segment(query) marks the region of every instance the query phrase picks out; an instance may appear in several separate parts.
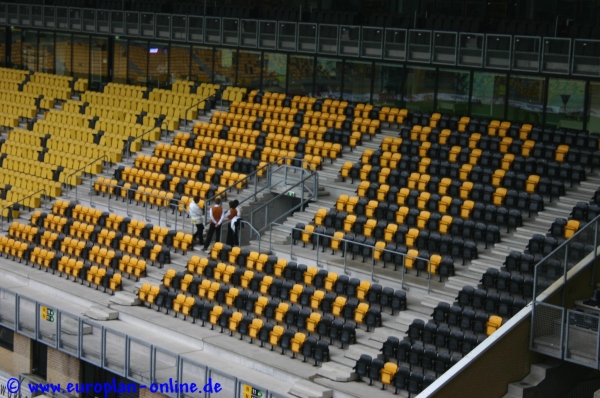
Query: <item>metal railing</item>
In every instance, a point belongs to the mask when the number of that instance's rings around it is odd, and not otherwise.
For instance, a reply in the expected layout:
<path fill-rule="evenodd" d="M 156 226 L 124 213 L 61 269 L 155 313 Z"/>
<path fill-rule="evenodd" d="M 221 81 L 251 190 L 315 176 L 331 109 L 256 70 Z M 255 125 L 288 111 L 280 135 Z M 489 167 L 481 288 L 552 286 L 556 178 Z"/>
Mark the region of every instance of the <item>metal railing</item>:
<path fill-rule="evenodd" d="M 302 209 L 309 201 L 318 199 L 318 175 L 315 171 L 311 171 L 307 177 L 304 177 L 304 168 L 293 166 L 283 165 L 269 171 L 269 185 L 271 189 L 283 183 L 286 189 L 282 192 L 257 208 L 253 209 L 250 219 L 254 226 L 255 214 L 264 209 L 264 224 L 258 230 L 264 232 L 269 225 L 276 222 L 294 212 L 299 208 Z M 273 220 L 269 219 L 269 213 L 270 205 L 284 196 L 290 196 L 289 193 L 299 185 L 301 188 L 300 202 Z M 300 170 L 301 174 L 300 179 L 294 185 L 288 186 L 288 170 L 291 169 L 295 172 Z M 274 173 L 278 172 L 283 167 L 285 174 L 283 179 L 273 184 L 272 177 Z M 305 184 L 309 179 L 313 179 L 313 190 L 309 189 Z M 305 199 L 305 190 L 309 194 Z"/>
<path fill-rule="evenodd" d="M 262 386 L 190 358 L 190 354 L 181 354 L 169 351 L 147 337 L 134 337 L 113 328 L 63 310 L 59 308 L 4 288 L 0 288 L 0 325 L 76 358 L 95 365 L 139 384 L 161 383 L 168 382 L 169 377 L 179 380 L 180 385 L 184 383 L 202 386 L 211 378 L 214 383 L 220 383 L 223 389 L 221 393 L 226 397 L 239 398 L 244 397 L 244 388 L 252 387 L 260 391 L 263 398 L 282 397 L 281 393 L 275 393 Z M 183 398 L 189 396 L 180 390 L 167 395 L 173 398 Z M 211 394 L 200 391 L 193 396 L 207 397 Z M 27 375 L 21 375 L 21 380 L 27 380 Z M 43 310 L 46 314 L 46 320 L 42 319 Z"/>
<path fill-rule="evenodd" d="M 396 256 L 401 256 L 401 260 L 400 265 L 393 259 L 395 269 L 400 269 L 402 272 L 401 285 L 403 290 L 408 290 L 405 284 L 405 275 L 409 269 L 405 266 L 407 257 L 415 261 L 421 261 L 425 263 L 425 267 L 423 271 L 428 274 L 427 292 L 431 292 L 431 283 L 432 275 L 429 271 L 431 268 L 431 261 L 428 259 L 382 248 L 378 248 L 367 244 L 336 237 L 330 235 L 318 233 L 313 231 L 309 234 L 319 237 L 314 244 L 316 252 L 316 262 L 317 266 L 322 268 L 325 266 L 319 263 L 319 253 L 328 249 L 333 249 L 329 246 L 323 245 L 322 240 L 327 239 L 327 240 L 340 242 L 338 250 L 342 250 L 343 264 L 343 272 L 348 275 L 350 274 L 347 267 L 348 254 L 363 256 L 363 264 L 370 255 L 371 265 L 371 278 L 374 283 L 379 281 L 375 274 L 375 266 L 377 262 L 374 254 L 379 253 L 382 259 L 386 253 L 390 255 L 392 259 L 396 258 Z M 294 227 L 282 224 L 271 223 L 271 235 L 274 226 L 290 230 L 290 258 L 294 260 L 298 258 L 294 254 L 294 240 L 292 235 L 294 230 L 302 232 L 302 231 Z M 347 248 L 356 246 L 362 247 L 360 253 L 355 253 Z M 272 250 L 273 244 L 270 238 L 269 245 L 269 249 Z M 371 252 L 369 254 L 362 254 L 365 249 Z M 416 269 L 413 265 L 412 269 Z"/>
<path fill-rule="evenodd" d="M 253 198 L 256 202 L 256 196 L 263 191 L 270 187 L 267 181 L 267 185 L 259 190 L 258 187 L 258 180 L 260 172 L 266 172 L 268 182 L 269 171 L 272 164 L 269 163 L 260 167 L 248 174 L 244 177 L 237 180 L 232 184 L 210 198 L 204 200 L 204 223 L 206 224 L 208 221 L 208 212 L 207 210 L 211 203 L 217 198 L 221 199 L 224 193 L 231 192 L 235 189 L 237 190 L 237 185 L 241 183 L 242 184 L 249 185 L 249 181 L 253 178 L 254 186 L 254 193 L 249 197 L 243 200 L 238 204 L 244 203 Z"/>
<path fill-rule="evenodd" d="M 162 121 L 160 127 L 155 126 L 137 136 L 127 144 L 127 157 L 131 157 L 131 148 L 135 141 L 141 140 L 143 145 L 143 140 L 146 135 L 148 135 L 154 131 L 158 128 L 161 132 L 161 136 L 162 134 L 162 127 L 168 123 L 166 121 Z"/>
<path fill-rule="evenodd" d="M 587 313 L 575 312 L 566 309 L 567 292 L 566 283 L 587 268 L 592 267 L 590 282 L 590 287 L 594 287 L 596 262 L 598 258 L 599 231 L 600 215 L 576 232 L 571 238 L 561 244 L 535 265 L 534 276 L 532 312 L 532 324 L 530 338 L 530 349 L 543 354 L 593 367 L 598 370 L 598 360 L 600 353 L 598 343 L 600 337 L 597 320 L 588 322 Z M 560 305 L 544 302 L 556 293 L 560 293 Z M 587 346 L 584 350 L 579 349 L 576 355 L 569 347 L 580 347 Z M 593 350 L 591 357 L 588 353 Z"/>
<path fill-rule="evenodd" d="M 34 192 L 23 198 L 16 201 L 11 204 L 13 205 L 8 205 L 0 209 L 0 230 L 3 230 L 3 225 L 4 219 L 3 215 L 5 210 L 8 209 L 9 212 L 7 217 L 10 221 L 12 218 L 12 212 L 14 208 L 15 204 L 18 204 L 24 201 L 29 198 L 30 198 L 39 193 L 43 193 L 44 199 L 46 196 L 46 191 L 45 189 L 41 189 L 39 190 Z M 43 208 L 44 204 L 42 198 L 41 197 L 40 201 Z M 25 206 L 23 207 L 27 207 L 29 206 Z"/>
<path fill-rule="evenodd" d="M 207 101 L 212 97 L 210 96 L 209 96 L 200 101 L 195 104 L 191 105 L 190 107 L 185 110 L 185 115 L 184 113 L 185 119 L 184 117 L 186 128 L 187 128 L 189 120 L 187 117 L 189 111 L 194 108 L 196 107 L 203 102 Z M 203 110 L 204 112 L 205 115 L 206 113 L 206 103 Z"/>
<path fill-rule="evenodd" d="M 107 207 L 108 211 L 113 212 L 115 208 L 110 205 L 113 198 L 117 202 L 120 197 L 125 204 L 125 211 L 128 217 L 134 217 L 134 213 L 130 209 L 130 203 L 138 193 L 142 196 L 148 198 L 150 197 L 168 202 L 167 206 L 160 206 L 156 203 L 158 224 L 161 225 L 162 217 L 161 215 L 164 210 L 165 213 L 164 220 L 166 228 L 171 226 L 168 221 L 168 213 L 170 209 L 175 217 L 175 229 L 178 229 L 178 219 L 181 218 L 181 229 L 185 231 L 185 224 L 184 220 L 187 213 L 184 211 L 180 213 L 177 209 L 181 208 L 185 209 L 185 203 L 181 200 L 162 195 L 145 192 L 140 194 L 137 189 L 121 187 L 104 182 L 93 182 L 91 190 L 95 192 L 95 185 L 107 187 Z M 144 209 L 143 216 L 147 222 L 153 221 L 149 215 L 148 210 L 151 205 L 148 201 L 142 201 Z M 124 196 L 122 195 L 111 194 L 109 190 L 117 188 L 128 193 Z M 96 208 L 96 203 L 93 198 L 96 195 L 90 194 L 90 207 Z"/>
<path fill-rule="evenodd" d="M 77 177 L 77 173 L 78 173 L 95 163 L 103 159 L 108 159 L 108 155 L 103 155 L 98 158 L 94 160 L 82 167 L 68 175 L 65 179 L 65 183 L 69 184 L 75 188 L 75 200 L 78 200 L 78 185 L 76 180 L 74 185 L 71 182 L 72 177 Z M 101 164 L 101 165 L 103 169 L 104 162 L 104 160 Z"/>

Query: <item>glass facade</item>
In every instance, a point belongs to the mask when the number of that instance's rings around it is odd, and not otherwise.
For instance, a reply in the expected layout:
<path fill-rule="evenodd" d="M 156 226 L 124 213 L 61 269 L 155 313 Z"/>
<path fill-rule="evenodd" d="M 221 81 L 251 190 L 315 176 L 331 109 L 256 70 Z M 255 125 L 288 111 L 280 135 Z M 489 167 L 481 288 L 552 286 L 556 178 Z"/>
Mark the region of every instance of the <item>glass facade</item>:
<path fill-rule="evenodd" d="M 340 99 L 342 90 L 342 70 L 343 61 L 339 59 L 324 58 L 318 57 L 316 64 L 316 82 L 315 91 L 313 95 L 318 98 L 323 98 Z"/>
<path fill-rule="evenodd" d="M 90 36 L 84 35 L 73 35 L 73 76 L 77 77 L 88 78 L 90 73 Z"/>
<path fill-rule="evenodd" d="M 587 129 L 593 133 L 600 134 L 600 82 L 593 82 L 589 84 L 588 97 Z"/>
<path fill-rule="evenodd" d="M 470 72 L 466 71 L 444 69 L 440 69 L 437 76 L 438 82 L 436 108 L 436 112 L 458 114 L 463 115 L 468 113 L 470 82 Z"/>
<path fill-rule="evenodd" d="M 346 61 L 344 65 L 344 91 L 342 97 L 344 101 L 365 102 L 371 102 L 371 86 L 373 67 L 371 62 L 354 62 Z"/>
<path fill-rule="evenodd" d="M 108 39 L 103 37 L 92 37 L 91 44 L 90 58 L 91 76 L 90 83 L 94 86 L 98 83 L 104 83 L 108 82 Z"/>
<path fill-rule="evenodd" d="M 71 75 L 72 71 L 72 47 L 71 34 L 56 33 L 55 42 L 55 73 L 61 75 Z"/>
<path fill-rule="evenodd" d="M 401 106 L 402 102 L 402 89 L 404 70 L 403 66 L 392 64 L 375 64 L 374 69 L 374 77 L 373 102 L 375 105 L 386 106 Z"/>
<path fill-rule="evenodd" d="M 128 60 L 127 83 L 132 84 L 147 84 L 148 60 L 148 43 L 145 41 L 138 41 L 130 40 L 128 47 Z"/>
<path fill-rule="evenodd" d="M 166 86 L 169 82 L 169 48 L 168 43 L 155 42 L 151 42 L 148 51 L 148 78 L 151 85 L 156 86 Z"/>
<path fill-rule="evenodd" d="M 36 31 L 27 30 L 22 33 L 22 64 L 24 68 L 34 71 L 37 71 L 37 48 L 38 32 Z"/>
<path fill-rule="evenodd" d="M 190 80 L 206 82 L 212 80 L 213 72 L 213 59 L 214 61 L 213 49 L 209 47 L 193 46 L 191 57 L 191 63 Z"/>
<path fill-rule="evenodd" d="M 103 36 L 94 34 L 55 32 L 48 30 L 12 28 L 0 29 L 0 51 L 6 51 L 1 64 L 11 67 L 89 79 L 91 89 L 111 81 L 163 87 L 181 79 L 241 86 L 257 90 L 283 92 L 293 95 L 307 95 L 358 102 L 369 102 L 377 106 L 403 107 L 415 112 L 438 112 L 460 116 L 469 114 L 473 117 L 537 124 L 573 129 L 586 129 L 594 133 L 600 133 L 600 83 L 597 78 L 562 76 L 509 71 L 471 70 L 439 65 L 418 65 L 408 62 L 355 59 L 306 53 L 301 54 L 249 49 L 224 48 L 216 46 Z"/>
<path fill-rule="evenodd" d="M 585 82 L 583 81 L 555 78 L 550 78 L 548 84 L 548 92 L 546 110 L 546 124 L 559 127 L 574 129 L 583 129 L 584 120 Z"/>
<path fill-rule="evenodd" d="M 259 89 L 261 86 L 261 52 L 253 51 L 239 51 L 237 56 L 238 58 L 237 85 L 245 87 L 249 89 Z"/>
<path fill-rule="evenodd" d="M 504 119 L 506 96 L 506 86 L 507 78 L 506 74 L 482 72 L 474 72 L 473 77 L 471 101 L 471 113 L 474 117 L 487 118 Z"/>
<path fill-rule="evenodd" d="M 523 76 L 510 76 L 508 87 L 507 119 L 513 122 L 523 123 L 540 124 L 543 122 L 542 118 L 544 106 L 545 78 L 541 77 Z"/>
<path fill-rule="evenodd" d="M 39 33 L 39 44 L 38 51 L 39 55 L 38 64 L 38 71 L 46 73 L 54 73 L 54 59 L 55 55 L 54 46 L 54 33 L 45 31 Z"/>
<path fill-rule="evenodd" d="M 291 55 L 289 58 L 289 63 L 288 67 L 289 71 L 288 86 L 288 93 L 291 95 L 307 95 L 313 92 L 314 66 L 315 68 L 314 57 L 310 56 Z"/>
<path fill-rule="evenodd" d="M 236 50 L 228 49 L 216 49 L 214 52 L 214 61 L 213 82 L 228 85 L 235 85 L 236 81 L 237 63 L 238 59 Z"/>
<path fill-rule="evenodd" d="M 268 91 L 272 91 L 279 92 L 277 91 L 285 92 L 285 89 L 287 81 L 287 55 L 280 53 L 264 53 L 264 58 L 262 84 L 263 90 Z"/>
<path fill-rule="evenodd" d="M 116 39 L 114 45 L 113 68 L 113 81 L 120 84 L 126 83 L 127 79 L 128 49 L 128 45 L 127 40 L 122 40 Z"/>
<path fill-rule="evenodd" d="M 169 69 L 170 77 L 171 81 L 188 79 L 190 74 L 190 62 L 191 58 L 190 53 L 190 47 L 186 45 L 175 45 L 175 44 L 171 46 L 169 53 L 170 58 L 169 63 Z"/>
<path fill-rule="evenodd" d="M 436 79 L 436 70 L 433 68 L 406 68 L 404 98 L 405 107 L 410 111 L 417 112 L 431 112 L 434 110 Z"/>

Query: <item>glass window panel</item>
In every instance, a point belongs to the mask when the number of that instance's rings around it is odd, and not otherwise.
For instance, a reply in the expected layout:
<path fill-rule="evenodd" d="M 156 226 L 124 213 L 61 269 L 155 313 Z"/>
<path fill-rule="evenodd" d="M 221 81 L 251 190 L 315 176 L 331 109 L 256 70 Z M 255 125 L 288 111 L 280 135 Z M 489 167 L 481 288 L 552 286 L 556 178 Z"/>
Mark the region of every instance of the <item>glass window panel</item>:
<path fill-rule="evenodd" d="M 238 51 L 238 60 L 239 66 L 236 85 L 252 89 L 256 89 L 260 88 L 260 76 L 261 54 L 260 52 L 246 51 Z"/>
<path fill-rule="evenodd" d="M 340 59 L 317 58 L 316 71 L 316 84 L 314 96 L 318 98 L 323 98 L 340 99 L 341 95 L 342 73 L 342 67 L 343 63 Z"/>
<path fill-rule="evenodd" d="M 38 31 L 27 30 L 22 32 L 22 62 L 24 67 L 32 71 L 36 71 L 37 45 L 38 35 Z"/>
<path fill-rule="evenodd" d="M 375 66 L 373 100 L 374 105 L 382 105 L 398 107 L 402 105 L 402 87 L 404 71 L 404 67 L 393 64 L 376 64 Z"/>
<path fill-rule="evenodd" d="M 589 86 L 589 92 L 588 96 L 589 108 L 588 113 L 587 128 L 591 133 L 600 134 L 600 83 L 596 82 L 591 82 Z"/>
<path fill-rule="evenodd" d="M 466 71 L 448 70 L 440 69 L 438 73 L 438 87 L 436 111 L 443 113 L 450 113 L 462 115 L 466 115 L 468 111 L 470 77 L 470 73 Z"/>
<path fill-rule="evenodd" d="M 264 59 L 263 82 L 262 87 L 264 91 L 277 92 L 285 92 L 287 72 L 287 55 L 280 53 L 264 53 Z"/>
<path fill-rule="evenodd" d="M 168 63 L 169 59 L 169 48 L 168 43 L 154 42 L 150 44 L 148 58 L 149 56 L 148 64 L 149 80 L 151 84 L 159 86 L 168 84 L 169 78 L 168 79 L 169 65 Z"/>
<path fill-rule="evenodd" d="M 214 68 L 214 82 L 224 84 L 235 84 L 236 80 L 237 54 L 237 50 L 225 49 L 216 49 L 215 53 Z"/>
<path fill-rule="evenodd" d="M 342 98 L 347 101 L 351 101 L 367 103 L 371 100 L 370 91 L 371 93 L 372 66 L 372 62 L 352 62 L 346 61 L 344 69 L 344 92 Z"/>
<path fill-rule="evenodd" d="M 506 75 L 497 73 L 475 72 L 473 80 L 473 89 L 471 101 L 471 115 L 478 117 L 500 119 L 504 119 L 506 87 Z"/>
<path fill-rule="evenodd" d="M 92 37 L 91 56 L 91 81 L 92 85 L 96 83 L 108 82 L 108 39 L 103 37 Z"/>
<path fill-rule="evenodd" d="M 292 95 L 307 95 L 313 92 L 314 57 L 310 56 L 298 56 L 290 55 L 289 66 L 289 73 L 288 92 Z"/>
<path fill-rule="evenodd" d="M 145 85 L 147 81 L 148 44 L 144 41 L 129 41 L 128 64 L 128 84 L 138 84 Z"/>
<path fill-rule="evenodd" d="M 22 67 L 23 63 L 22 52 L 22 34 L 21 29 L 16 28 L 12 28 L 11 37 L 11 62 L 13 66 Z"/>
<path fill-rule="evenodd" d="M 433 111 L 435 92 L 436 71 L 432 68 L 407 68 L 406 73 L 406 78 L 404 99 L 406 104 L 406 108 L 411 111 L 422 112 L 429 112 Z"/>
<path fill-rule="evenodd" d="M 115 43 L 114 48 L 113 66 L 114 70 L 113 75 L 113 81 L 120 84 L 126 83 L 127 79 L 127 66 L 128 48 L 128 44 L 126 40 L 115 39 Z"/>
<path fill-rule="evenodd" d="M 190 47 L 186 45 L 172 45 L 170 51 L 170 72 L 172 81 L 179 80 L 188 79 L 190 73 L 189 69 L 190 65 Z"/>
<path fill-rule="evenodd" d="M 585 98 L 585 82 L 580 80 L 573 80 L 554 78 L 550 78 L 548 89 L 548 97 L 546 109 L 546 124 L 572 129 L 583 129 L 584 100 Z"/>
<path fill-rule="evenodd" d="M 62 33 L 56 33 L 55 60 L 55 73 L 59 75 L 71 75 L 72 71 L 71 59 L 72 53 L 71 39 L 71 35 Z"/>
<path fill-rule="evenodd" d="M 90 55 L 89 36 L 83 35 L 73 35 L 73 76 L 80 78 L 89 78 Z"/>
<path fill-rule="evenodd" d="M 0 65 L 5 66 L 6 54 L 6 47 L 5 42 L 6 38 L 5 29 L 0 29 Z"/>
<path fill-rule="evenodd" d="M 510 77 L 508 88 L 509 92 L 508 105 L 508 119 L 512 122 L 539 124 L 542 122 L 544 98 L 544 77 L 535 77 L 514 75 Z"/>
<path fill-rule="evenodd" d="M 213 49 L 209 47 L 193 46 L 192 53 L 191 76 L 191 80 L 202 82 L 208 82 L 212 81 L 213 71 Z"/>
<path fill-rule="evenodd" d="M 41 72 L 50 73 L 54 73 L 54 33 L 43 31 L 39 32 L 39 51 L 38 70 Z"/>

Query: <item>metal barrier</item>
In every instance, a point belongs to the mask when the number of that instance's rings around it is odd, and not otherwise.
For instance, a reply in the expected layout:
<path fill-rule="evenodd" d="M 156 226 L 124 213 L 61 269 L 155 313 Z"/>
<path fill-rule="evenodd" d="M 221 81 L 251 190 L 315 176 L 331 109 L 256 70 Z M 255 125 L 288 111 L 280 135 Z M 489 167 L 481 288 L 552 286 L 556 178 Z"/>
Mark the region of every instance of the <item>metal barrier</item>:
<path fill-rule="evenodd" d="M 311 200 L 318 200 L 318 175 L 314 170 L 306 177 L 304 177 L 304 168 L 300 167 L 284 165 L 281 165 L 273 170 L 269 170 L 268 184 L 271 189 L 283 183 L 286 188 L 285 191 L 272 198 L 268 201 L 252 211 L 250 219 L 252 224 L 255 225 L 255 214 L 264 209 L 264 224 L 256 229 L 262 232 L 266 230 L 270 224 L 278 222 L 279 220 L 300 209 Z M 295 194 L 292 190 L 299 186 L 301 187 L 300 199 L 300 203 L 294 206 L 270 221 L 269 217 L 270 204 L 284 196 L 291 196 L 295 197 Z M 289 186 L 288 179 L 288 170 L 292 169 L 295 174 L 300 169 L 301 176 L 294 185 Z M 283 179 L 273 184 L 273 175 L 282 169 L 284 167 L 284 175 Z M 313 188 L 312 190 L 305 185 L 309 179 L 313 179 Z M 308 195 L 305 199 L 305 191 L 307 191 Z M 294 195 L 290 195 L 291 191 Z"/>
<path fill-rule="evenodd" d="M 174 353 L 159 346 L 71 313 L 4 288 L 0 288 L 0 325 L 75 357 L 141 384 L 164 383 L 170 377 L 189 384 L 193 383 L 202 386 L 211 378 L 222 385 L 223 397 L 243 398 L 250 387 L 260 391 L 263 398 L 279 397 L 265 388 L 203 363 L 195 361 L 182 354 Z M 195 397 L 210 397 L 212 394 L 201 391 L 193 395 L 178 391 L 173 394 L 165 394 L 174 398 Z"/>
<path fill-rule="evenodd" d="M 380 281 L 375 275 L 375 253 L 381 253 L 382 258 L 387 252 L 393 259 L 396 256 L 401 256 L 401 265 L 394 260 L 395 266 L 399 265 L 402 272 L 401 286 L 403 290 L 408 290 L 405 284 L 405 274 L 408 270 L 405 266 L 407 257 L 415 261 L 422 261 L 426 263 L 425 271 L 428 275 L 427 293 L 431 292 L 431 274 L 429 271 L 431 268 L 431 260 L 389 250 L 382 248 L 377 248 L 373 246 L 341 238 L 336 238 L 332 236 L 315 232 L 310 233 L 319 237 L 316 241 L 315 247 L 316 251 L 316 262 L 317 266 L 322 268 L 325 266 L 319 263 L 319 247 L 323 251 L 327 248 L 332 247 L 323 245 L 321 241 L 325 238 L 331 240 L 340 242 L 340 250 L 342 250 L 342 256 L 344 259 L 344 273 L 348 275 L 351 273 L 347 270 L 347 260 L 348 254 L 358 255 L 363 257 L 363 263 L 368 256 L 361 253 L 348 252 L 348 247 L 358 246 L 371 251 L 370 255 L 371 261 L 371 278 L 374 283 Z M 273 226 L 290 229 L 290 235 L 294 230 L 299 231 L 296 228 L 281 224 L 271 223 L 271 234 Z M 293 252 L 294 244 L 294 239 L 290 236 L 290 258 L 293 260 L 297 259 Z M 269 240 L 269 249 L 272 250 L 273 242 Z"/>
<path fill-rule="evenodd" d="M 567 323 L 565 343 L 565 360 L 597 369 L 599 368 L 600 340 L 599 330 L 600 322 L 600 316 L 597 314 L 584 313 L 572 310 L 567 310 Z"/>
<path fill-rule="evenodd" d="M 155 126 L 137 136 L 127 144 L 127 157 L 131 157 L 131 147 L 136 140 L 141 140 L 143 144 L 143 138 L 147 135 L 154 131 L 158 127 L 161 131 L 161 136 L 162 134 L 162 130 L 163 126 L 168 123 L 165 121 L 163 121 L 160 126 L 160 127 Z"/>
<path fill-rule="evenodd" d="M 195 107 L 196 107 L 203 102 L 207 101 L 209 100 L 211 96 L 209 96 L 200 101 L 195 104 L 191 105 L 190 107 L 185 110 L 185 119 L 186 128 L 187 128 L 189 120 L 187 117 L 188 112 Z M 205 115 L 206 113 L 206 103 L 205 106 L 203 110 Z"/>
<path fill-rule="evenodd" d="M 185 209 L 186 205 L 183 201 L 165 196 L 144 192 L 143 194 L 139 194 L 147 198 L 151 197 L 165 201 L 169 203 L 167 206 L 160 206 L 156 205 L 158 213 L 158 225 L 160 225 L 162 220 L 161 212 L 165 212 L 164 220 L 167 227 L 172 226 L 168 222 L 168 213 L 170 209 L 175 219 L 175 230 L 178 226 L 178 219 L 181 218 L 182 231 L 185 231 L 185 222 L 183 221 L 187 213 L 176 211 L 181 207 Z M 92 190 L 95 190 L 94 185 L 106 186 L 108 189 L 107 204 L 106 204 L 108 211 L 113 212 L 113 207 L 111 207 L 111 201 L 114 195 L 114 200 L 118 201 L 118 198 L 123 198 L 125 205 L 125 210 L 128 217 L 134 217 L 134 213 L 131 212 L 130 207 L 130 202 L 138 191 L 138 189 L 118 187 L 121 191 L 126 190 L 128 195 L 122 196 L 118 196 L 110 193 L 110 188 L 116 188 L 116 186 L 109 183 L 96 181 L 92 185 Z M 151 222 L 152 218 L 148 214 L 149 203 L 145 200 L 144 205 L 144 211 L 143 215 L 147 222 Z M 95 208 L 94 195 L 90 195 L 90 206 Z"/>
<path fill-rule="evenodd" d="M 70 174 L 65 178 L 65 183 L 70 184 L 71 182 L 71 178 L 81 171 L 86 169 L 88 167 L 102 159 L 108 159 L 108 155 L 103 155 L 98 158 L 94 160 Z M 77 183 L 74 185 L 75 189 L 75 200 L 79 199 L 78 198 L 78 185 Z M 103 161 L 101 165 L 102 167 L 104 162 Z"/>
<path fill-rule="evenodd" d="M 3 230 L 3 225 L 4 219 L 3 214 L 5 209 L 9 209 L 9 218 L 8 216 L 9 222 L 12 218 L 12 209 L 14 209 L 14 205 L 19 203 L 27 199 L 32 197 L 37 194 L 41 192 L 44 196 L 45 199 L 46 195 L 46 191 L 45 189 L 41 189 L 15 202 L 11 205 L 6 206 L 0 209 L 0 230 Z M 41 201 L 42 209 L 44 205 L 42 199 Z M 27 207 L 29 206 L 24 206 Z"/>
<path fill-rule="evenodd" d="M 564 319 L 565 309 L 561 307 L 541 302 L 534 302 L 532 309 L 532 321 L 530 343 L 530 349 L 556 358 L 563 359 L 563 347 Z"/>
<path fill-rule="evenodd" d="M 567 275 L 568 271 L 580 261 L 591 253 L 593 253 L 593 262 L 595 262 L 597 257 L 598 238 L 600 215 L 575 233 L 571 238 L 560 245 L 535 265 L 534 282 L 534 300 L 553 283 L 558 279 L 563 278 L 565 283 L 568 280 Z"/>
<path fill-rule="evenodd" d="M 208 223 L 208 211 L 205 211 L 216 198 L 221 198 L 223 194 L 234 190 L 238 184 L 243 183 L 247 186 L 249 185 L 249 181 L 253 180 L 254 184 L 254 193 L 248 197 L 239 202 L 238 206 L 251 200 L 255 201 L 256 203 L 258 194 L 271 187 L 271 183 L 270 179 L 271 175 L 271 169 L 274 163 L 268 163 L 258 168 L 244 177 L 236 181 L 224 190 L 210 198 L 204 200 L 204 223 Z M 258 175 L 262 172 L 266 173 L 267 181 L 266 186 L 258 190 Z M 282 157 L 275 160 L 278 162 L 283 159 L 291 159 L 286 157 Z"/>

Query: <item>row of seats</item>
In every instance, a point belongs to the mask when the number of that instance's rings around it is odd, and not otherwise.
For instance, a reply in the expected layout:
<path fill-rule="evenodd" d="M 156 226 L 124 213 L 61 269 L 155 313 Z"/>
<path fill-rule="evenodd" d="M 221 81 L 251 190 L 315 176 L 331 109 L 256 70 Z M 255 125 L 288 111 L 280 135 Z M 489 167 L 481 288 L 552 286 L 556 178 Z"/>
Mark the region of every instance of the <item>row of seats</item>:
<path fill-rule="evenodd" d="M 384 363 L 383 360 L 376 358 L 372 359 L 369 355 L 363 354 L 356 362 L 354 369 L 359 377 L 369 378 L 369 385 L 372 385 L 374 379 L 382 382 L 382 390 L 387 386 L 393 386 L 395 395 L 401 389 L 409 392 L 409 394 L 417 394 L 421 392 L 436 380 L 436 376 L 429 374 L 424 375 L 421 371 L 415 370 L 411 371 L 408 367 L 399 366 L 391 362 Z M 434 361 L 435 365 L 435 370 L 446 370 L 460 360 L 462 356 L 452 356 L 448 362 L 445 361 L 446 357 L 443 355 L 442 359 Z"/>
<path fill-rule="evenodd" d="M 71 99 L 72 93 L 72 89 L 68 87 L 58 87 L 52 84 L 38 83 L 26 82 L 23 87 L 23 91 L 27 93 L 31 93 L 64 101 Z"/>
<path fill-rule="evenodd" d="M 392 306 L 392 313 L 396 309 L 406 309 L 406 296 L 404 292 L 399 290 L 395 291 L 389 288 L 383 288 L 379 285 L 360 280 L 324 270 L 320 270 L 316 267 L 308 267 L 302 264 L 298 265 L 294 262 L 289 262 L 272 255 L 262 254 L 237 247 L 231 247 L 218 242 L 211 248 L 211 258 L 216 261 L 227 262 L 262 273 L 289 280 L 293 280 L 297 284 L 303 283 L 308 287 L 316 289 L 326 289 L 324 294 L 318 294 L 320 300 L 328 297 L 326 292 L 333 292 L 337 294 L 366 301 L 372 305 L 377 304 L 381 306 Z M 205 268 L 210 265 L 208 261 L 203 261 L 195 255 L 188 263 L 188 271 L 195 272 L 199 270 L 205 273 Z M 213 263 L 213 267 L 218 265 Z"/>
<path fill-rule="evenodd" d="M 163 307 L 174 310 L 176 314 L 181 313 L 185 317 L 189 316 L 195 321 L 200 318 L 203 327 L 206 321 L 211 324 L 211 329 L 215 326 L 221 327 L 221 332 L 226 328 L 230 330 L 230 335 L 240 332 L 240 340 L 245 336 L 250 337 L 250 343 L 254 339 L 261 341 L 261 346 L 268 342 L 271 346 L 271 350 L 276 347 L 282 347 L 282 355 L 287 348 L 292 351 L 293 358 L 297 354 L 303 355 L 305 360 L 309 358 L 315 359 L 315 364 L 329 360 L 329 344 L 322 340 L 317 341 L 314 337 L 307 337 L 303 332 L 296 332 L 292 329 L 285 329 L 281 326 L 266 322 L 259 318 L 253 318 L 248 315 L 244 316 L 241 312 L 225 309 L 220 305 L 197 300 L 193 297 L 187 297 L 183 294 L 169 293 L 158 286 L 152 286 L 148 284 L 144 284 L 137 293 L 140 300 L 151 305 L 156 304 L 159 310 Z"/>
<path fill-rule="evenodd" d="M 228 86 L 223 91 L 221 95 L 221 99 L 224 101 L 238 102 L 242 101 L 248 90 L 244 87 L 240 87 Z"/>
<path fill-rule="evenodd" d="M 245 271 L 241 278 L 231 277 L 238 274 L 227 274 L 225 269 L 219 272 L 219 265 L 223 264 L 223 268 L 227 267 L 221 262 L 214 271 L 213 275 L 209 280 L 189 274 L 178 273 L 174 270 L 168 270 L 163 279 L 164 286 L 188 294 L 192 294 L 222 304 L 252 313 L 257 316 L 293 327 L 297 327 L 299 331 L 304 330 L 309 333 L 318 333 L 320 324 L 328 325 L 335 322 L 335 326 L 345 330 L 351 339 L 341 341 L 342 345 L 355 342 L 356 324 L 366 324 L 368 332 L 369 327 L 381 326 L 381 316 L 377 308 L 370 308 L 368 304 L 351 301 L 345 302 L 345 297 L 338 297 L 335 302 L 329 302 L 330 308 L 323 308 L 318 304 L 312 303 L 320 300 L 297 290 L 300 285 L 296 285 L 291 289 L 275 289 L 276 284 L 263 288 L 263 280 L 260 285 L 260 295 L 258 282 L 245 277 L 253 271 Z M 319 310 L 323 312 L 329 312 L 338 317 L 343 317 L 345 321 L 321 314 Z M 302 304 L 301 310 L 294 304 Z"/>

